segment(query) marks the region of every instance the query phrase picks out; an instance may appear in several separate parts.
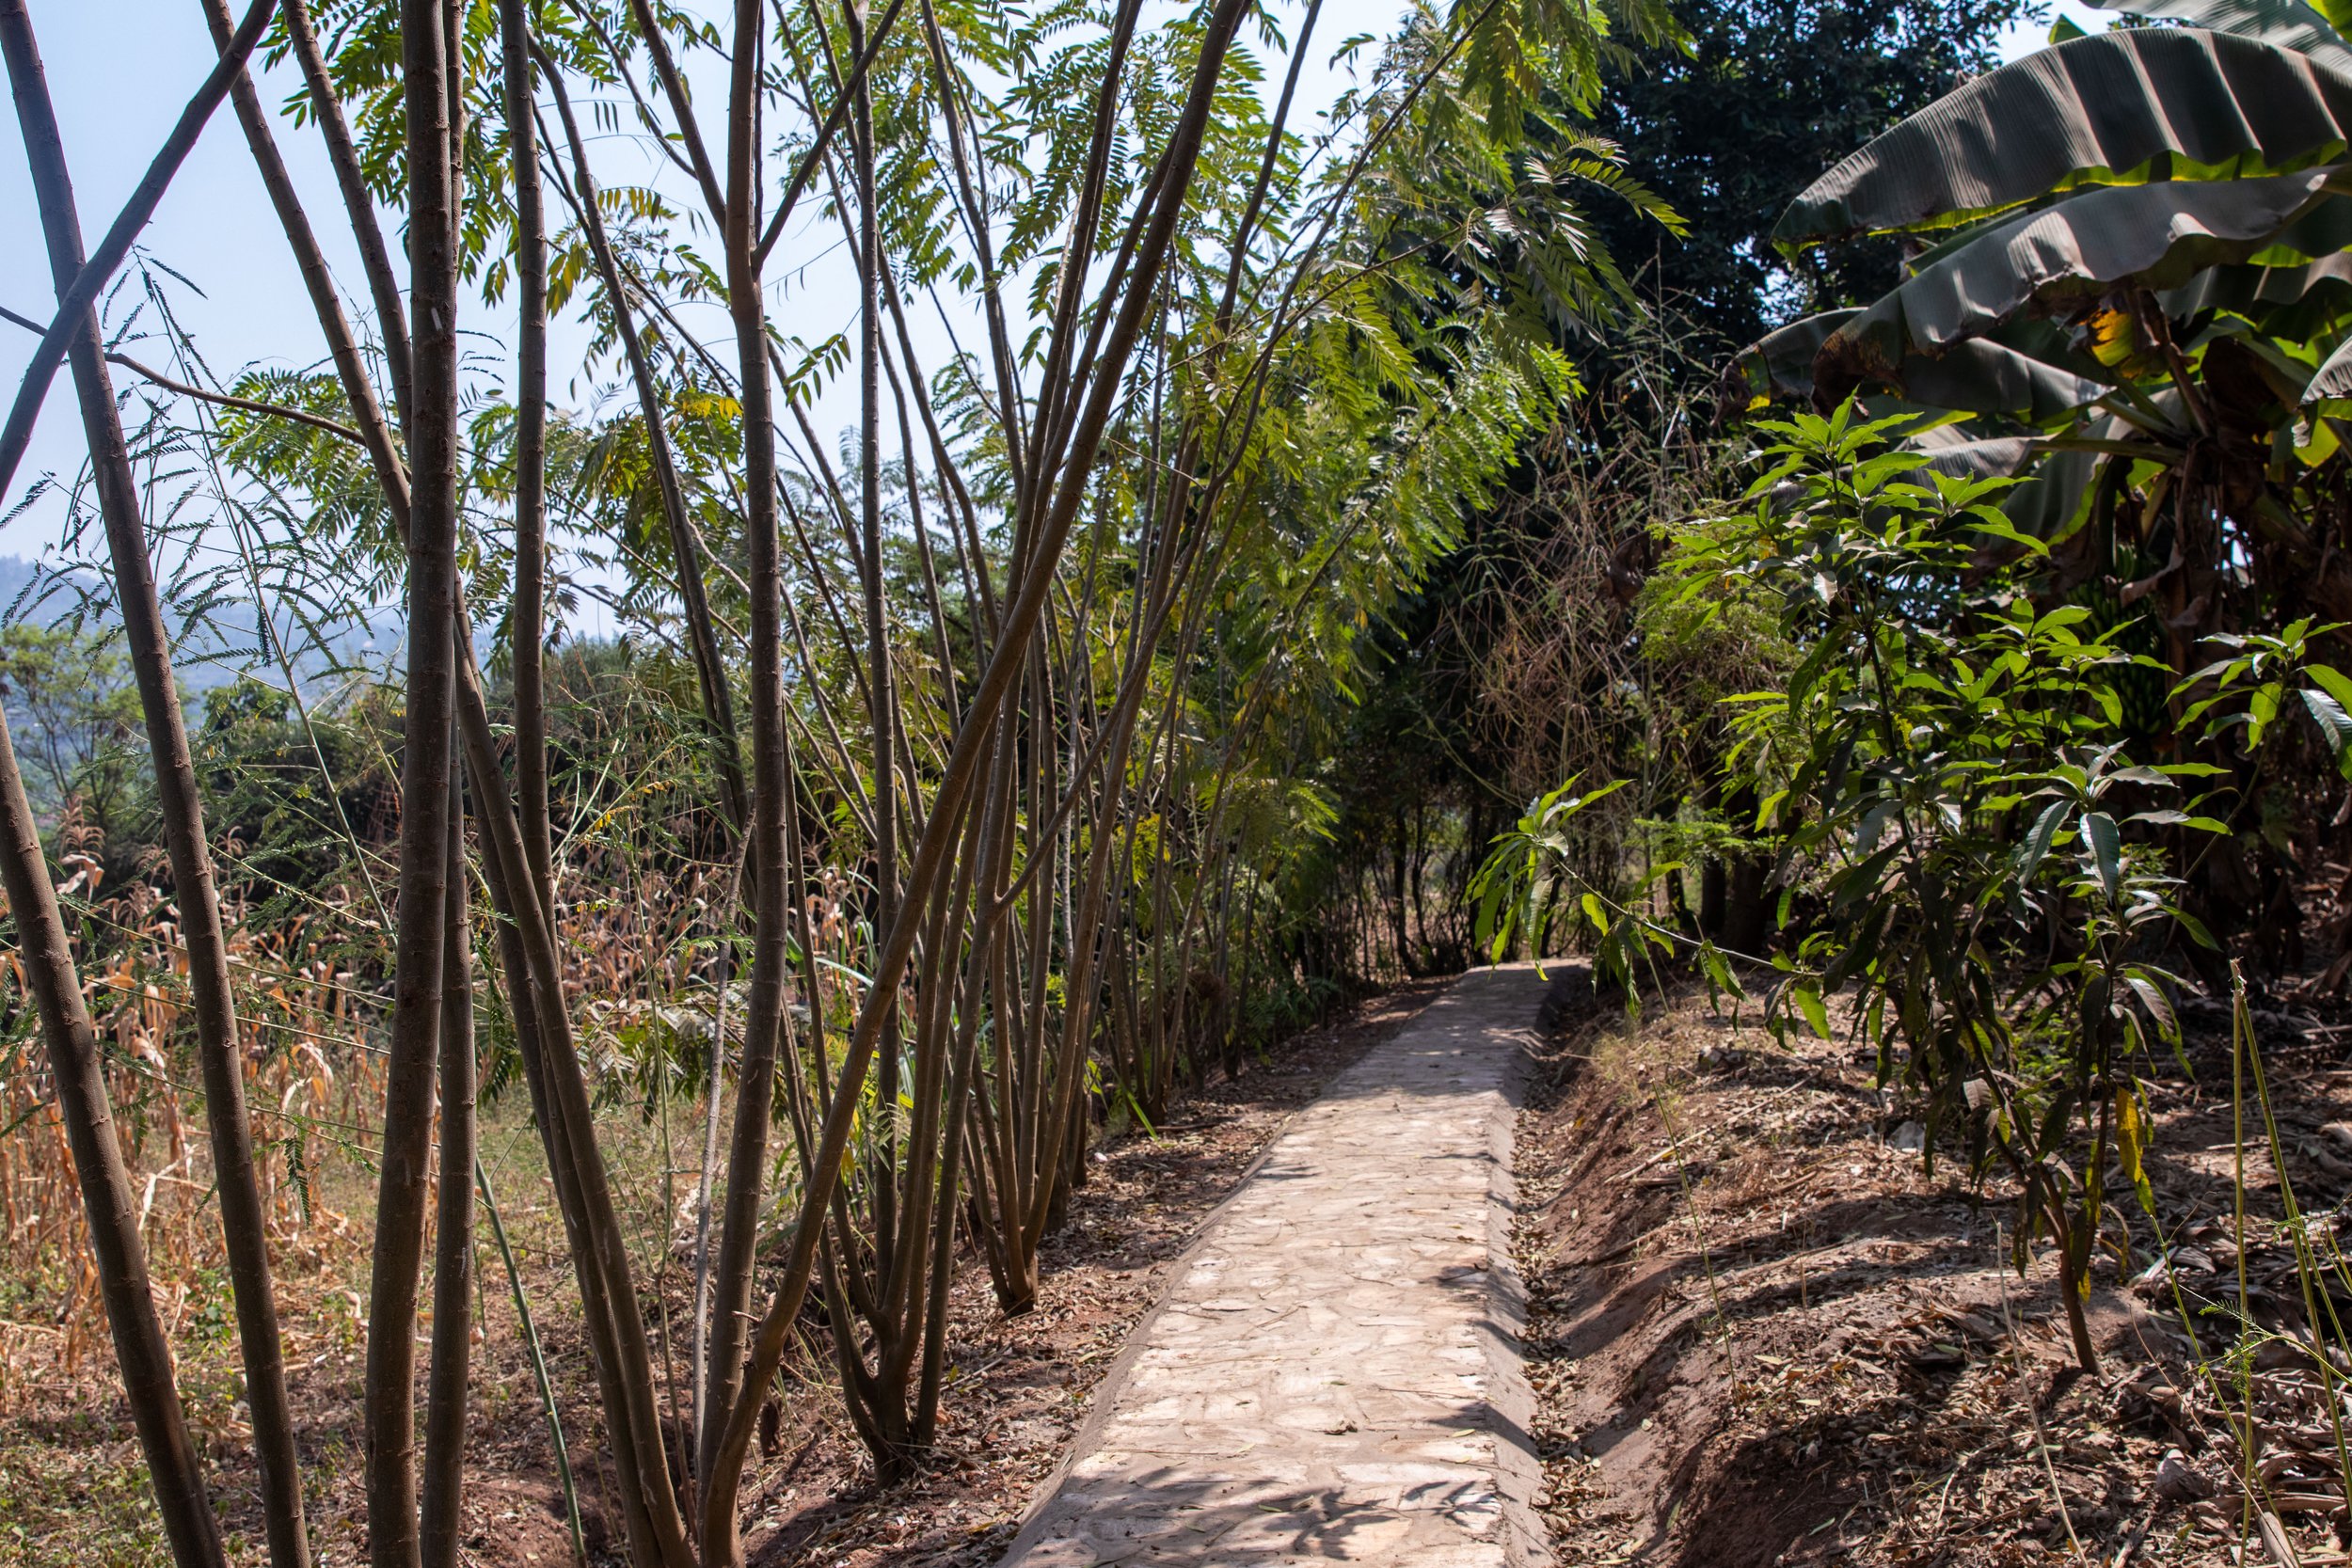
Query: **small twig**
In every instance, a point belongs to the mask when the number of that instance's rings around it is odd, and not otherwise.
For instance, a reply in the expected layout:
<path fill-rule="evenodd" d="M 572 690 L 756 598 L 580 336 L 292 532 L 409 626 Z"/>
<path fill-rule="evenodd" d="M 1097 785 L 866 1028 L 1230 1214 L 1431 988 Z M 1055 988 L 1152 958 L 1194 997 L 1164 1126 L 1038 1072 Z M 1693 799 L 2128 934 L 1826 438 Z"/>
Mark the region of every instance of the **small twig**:
<path fill-rule="evenodd" d="M 2130 1560 L 2138 1549 L 2154 1516 L 2153 1510 L 2150 1514 L 2136 1524 L 2122 1545 L 2109 1561 L 2108 1568 L 2126 1568 Z"/>
<path fill-rule="evenodd" d="M 169 391 L 225 407 L 286 420 L 325 431 L 354 444 L 366 446 L 358 430 L 329 418 L 290 406 L 208 390 L 166 374 L 119 352 L 107 351 L 103 356 L 108 362 L 120 366 Z M 39 334 L 46 330 L 45 325 L 0 306 L 0 318 Z"/>
<path fill-rule="evenodd" d="M 1658 1165 L 1672 1160 L 1679 1164 L 1681 1150 L 1679 1139 L 1670 1141 L 1669 1146 L 1628 1169 L 1608 1179 L 1610 1184 L 1621 1184 L 1644 1174 Z"/>
<path fill-rule="evenodd" d="M 2034 1429 L 2037 1451 L 2048 1480 L 2053 1498 L 2076 1560 L 2085 1568 L 2092 1566 L 2074 1526 L 2054 1465 L 2049 1454 L 2046 1436 L 2035 1403 L 2029 1393 L 2025 1403 Z M 2022 1350 L 2022 1342 L 2012 1317 L 2006 1284 L 2006 1269 L 1996 1268 L 2003 1319 L 2013 1345 Z M 2003 1250 L 2001 1222 L 1995 1221 L 1996 1255 Z"/>

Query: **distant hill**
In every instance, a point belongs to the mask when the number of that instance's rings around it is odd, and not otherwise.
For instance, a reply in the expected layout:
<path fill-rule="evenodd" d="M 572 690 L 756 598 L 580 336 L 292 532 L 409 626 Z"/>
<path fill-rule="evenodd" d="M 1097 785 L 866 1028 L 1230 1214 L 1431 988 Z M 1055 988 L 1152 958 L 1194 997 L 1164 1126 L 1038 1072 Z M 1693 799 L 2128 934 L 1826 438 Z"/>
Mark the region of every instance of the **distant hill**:
<path fill-rule="evenodd" d="M 193 632 L 166 607 L 176 644 L 175 674 L 183 691 L 191 696 L 231 683 L 248 671 L 276 685 L 281 677 L 250 605 L 242 602 L 216 606 L 208 625 Z M 118 633 L 121 623 L 111 604 L 111 585 L 84 571 L 45 578 L 39 562 L 15 556 L 0 556 L 0 619 L 54 622 L 72 613 L 77 594 L 87 594 L 105 600 L 105 608 L 92 619 L 96 626 Z M 296 649 L 295 673 L 307 689 L 338 665 L 366 664 L 381 668 L 397 656 L 402 638 L 396 616 L 387 612 L 379 628 L 355 627 L 337 640 L 328 655 L 315 649 Z"/>

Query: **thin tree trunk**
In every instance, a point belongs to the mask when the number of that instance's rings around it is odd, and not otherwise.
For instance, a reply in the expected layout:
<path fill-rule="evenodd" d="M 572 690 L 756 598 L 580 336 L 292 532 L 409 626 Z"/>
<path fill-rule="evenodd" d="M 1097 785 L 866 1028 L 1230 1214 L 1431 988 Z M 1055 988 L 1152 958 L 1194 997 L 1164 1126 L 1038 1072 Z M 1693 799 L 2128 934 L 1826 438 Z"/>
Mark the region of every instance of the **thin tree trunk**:
<path fill-rule="evenodd" d="M 714 1191 L 718 1177 L 733 942 L 728 928 L 733 925 L 736 894 L 732 886 L 721 903 L 715 1001 L 707 1058 L 707 1088 L 698 1188 L 694 1273 L 691 1391 L 695 1441 L 692 1470 L 698 1476 L 702 1469 L 702 1426 L 710 1404 L 709 1319 L 712 1254 L 710 1248 Z"/>
<path fill-rule="evenodd" d="M 183 939 L 209 1132 L 264 1505 L 271 1561 L 278 1568 L 307 1568 L 310 1558 L 280 1335 L 268 1259 L 266 1227 L 246 1102 L 240 1035 L 199 793 L 170 658 L 170 647 L 147 550 L 136 481 L 103 356 L 96 312 L 87 309 L 68 350 L 150 745 Z M 62 300 L 84 269 L 80 226 L 62 145 L 28 25 L 11 31 L 9 64 L 55 283 Z M 19 47 L 27 57 L 18 71 Z"/>
<path fill-rule="evenodd" d="M 0 883 L 5 883 L 26 984 L 40 1017 L 62 1119 L 74 1163 L 116 1356 L 176 1568 L 223 1568 L 224 1554 L 174 1382 L 172 1358 L 152 1299 L 135 1196 L 112 1117 L 99 1046 L 86 1008 L 32 809 L 24 791 L 0 703 Z M 0 40 L 7 40 L 13 68 L 21 6 L 0 6 Z"/>
<path fill-rule="evenodd" d="M 379 1568 L 419 1568 L 421 1558 L 415 1455 L 415 1333 L 443 974 L 448 815 L 456 623 L 456 266 L 447 73 L 462 69 L 444 39 L 442 0 L 403 0 L 403 38 L 413 318 L 410 356 L 407 672 L 402 768 L 397 942 L 371 1296 L 365 1391 L 371 1560 Z"/>
<path fill-rule="evenodd" d="M 320 127 L 340 192 L 349 214 L 378 325 L 397 417 L 405 428 L 411 404 L 408 331 L 401 287 L 379 225 L 374 220 L 373 201 L 341 102 L 336 92 L 309 12 L 309 0 L 282 0 L 288 37 L 308 88 L 314 119 Z"/>
<path fill-rule="evenodd" d="M 40 407 L 72 340 L 80 334 L 82 318 L 96 306 L 100 294 L 124 261 L 215 110 L 218 106 L 276 9 L 278 0 L 255 0 L 239 25 L 230 47 L 183 109 L 132 195 L 71 284 L 60 287 L 59 309 L 50 322 L 21 381 L 0 436 L 0 494 L 8 491 L 28 446 Z M 43 103 L 48 97 L 28 17 L 22 24 L 24 55 L 33 75 L 18 79 L 20 87 L 38 83 Z M 11 0 L 11 9 L 22 14 L 22 0 Z"/>
<path fill-rule="evenodd" d="M 275 141 L 269 117 L 247 72 L 232 91 L 233 102 L 258 169 L 294 256 L 325 336 L 363 447 L 367 450 L 399 527 L 405 532 L 407 525 L 408 497 L 405 465 L 373 388 L 327 262 Z M 206 0 L 216 44 L 225 40 L 228 16 L 225 0 Z M 373 224 L 360 224 L 363 254 L 382 247 Z M 288 24 L 299 40 L 298 4 L 288 4 Z M 405 382 L 407 352 L 403 341 L 395 362 Z M 339 106 L 331 118 L 341 123 Z"/>
<path fill-rule="evenodd" d="M 609 1378 L 603 1388 L 613 1458 L 624 1478 L 624 1508 L 646 1531 L 638 1560 L 681 1568 L 692 1560 L 673 1481 L 665 1463 L 645 1326 L 639 1315 L 628 1248 L 612 1202 L 609 1180 L 595 1137 L 595 1115 L 567 1013 L 555 939 L 545 909 L 530 894 L 528 863 L 514 813 L 502 799 L 481 816 L 494 853 L 485 859 L 493 896 L 503 900 L 501 927 L 516 939 L 508 958 L 524 966 L 509 973 L 512 985 L 530 989 L 548 1107 L 541 1131 L 568 1222 L 579 1226 L 572 1251 L 584 1299 L 607 1304 L 588 1312 L 592 1341 Z M 484 711 L 477 673 L 461 648 L 462 734 L 469 776 L 502 789 L 502 776 Z"/>
<path fill-rule="evenodd" d="M 476 1157 L 476 1063 L 469 900 L 461 798 L 455 770 L 452 768 L 437 1076 L 440 1127 L 435 1266 L 421 1527 L 424 1568 L 456 1568 L 463 1526 L 463 1476 L 475 1274 L 472 1177 Z"/>
<path fill-rule="evenodd" d="M 510 618 L 517 803 L 523 835 L 543 906 L 552 907 L 551 832 L 547 774 L 547 736 L 544 680 L 548 348 L 548 263 L 546 225 L 530 52 L 529 7 L 524 0 L 501 0 L 502 58 L 515 207 L 515 259 L 519 313 L 515 463 L 515 585 Z"/>
<path fill-rule="evenodd" d="M 553 1080 L 555 1072 L 539 1012 L 526 942 L 521 930 L 529 905 L 517 905 L 504 867 L 506 856 L 485 856 L 483 868 L 497 919 L 495 925 L 525 1078 L 580 1287 L 583 1332 L 618 1462 L 626 1475 L 632 1448 L 616 1347 L 617 1339 L 602 1269 L 596 1266 L 578 1164 L 571 1151 L 567 1125 Z M 626 1485 L 618 1500 L 633 1562 L 660 1561 L 643 1499 Z"/>
<path fill-rule="evenodd" d="M 898 714 L 881 531 L 880 457 L 881 246 L 871 97 L 863 79 L 850 89 L 859 287 L 859 503 L 870 728 L 874 776 L 875 930 L 887 929 L 896 913 L 898 897 L 897 789 L 892 784 L 898 748 Z M 873 1175 L 875 1249 L 888 1291 L 889 1259 L 896 1258 L 898 1216 L 897 1117 L 884 1117 L 876 1143 Z M 895 1006 L 885 1016 L 878 1087 L 882 1105 L 895 1108 L 899 1099 L 899 1029 Z M 856 0 L 843 0 L 850 47 L 864 55 L 864 27 Z"/>
<path fill-rule="evenodd" d="M 707 1492 L 711 1460 L 723 1442 L 727 1419 L 742 1393 L 743 1347 L 752 1306 L 752 1288 L 787 975 L 790 922 L 786 859 L 787 815 L 792 808 L 783 689 L 783 583 L 772 396 L 755 225 L 761 164 L 756 101 L 764 12 L 756 0 L 738 0 L 728 125 L 726 220 L 723 231 L 729 309 L 736 338 L 743 426 L 750 628 L 749 663 L 754 769 L 748 827 L 754 917 L 753 952 L 718 1256 L 714 1269 L 706 1396 L 698 1410 L 697 1474 Z M 711 1556 L 708 1515 L 705 1515 L 703 1553 Z"/>

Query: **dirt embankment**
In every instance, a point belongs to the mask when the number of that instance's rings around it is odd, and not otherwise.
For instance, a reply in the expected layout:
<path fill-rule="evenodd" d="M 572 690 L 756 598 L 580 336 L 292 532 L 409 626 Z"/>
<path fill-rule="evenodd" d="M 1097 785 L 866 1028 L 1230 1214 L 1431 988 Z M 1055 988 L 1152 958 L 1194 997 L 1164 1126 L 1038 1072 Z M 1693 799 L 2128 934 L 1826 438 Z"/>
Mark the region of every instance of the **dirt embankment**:
<path fill-rule="evenodd" d="M 1531 1292 L 1529 1352 L 1546 1488 L 1541 1499 L 1563 1563 L 1756 1568 L 1766 1564 L 2214 1563 L 2235 1560 L 2247 1469 L 2231 1412 L 2246 1395 L 2233 1365 L 2251 1367 L 2254 1492 L 2272 1513 L 2276 1546 L 2307 1565 L 2345 1561 L 2333 1532 L 2340 1472 L 2318 1366 L 2302 1349 L 2307 1298 L 2280 1228 L 2280 1191 L 2254 1107 L 2245 1148 L 2249 1335 L 2237 1307 L 2232 1083 L 2226 1010 L 2191 1008 L 2185 1046 L 2194 1079 L 2170 1061 L 2138 1063 L 2156 1118 L 2153 1221 L 2118 1174 L 2093 1281 L 2100 1378 L 2076 1372 L 2049 1252 L 2040 1248 L 2023 1276 L 2003 1264 L 2017 1205 L 2007 1182 L 1975 1188 L 1954 1160 L 1923 1165 L 1912 1107 L 1876 1088 L 1871 1063 L 1840 1041 L 1777 1042 L 1688 994 L 1650 1006 L 1642 1023 L 1594 1005 L 1580 973 L 1555 993 L 1584 996 L 1537 1060 L 1518 1138 L 1518 1260 Z M 2352 1167 L 2351 1086 L 2341 1032 L 2307 1018 L 2265 1013 L 2262 1041 L 2289 1173 L 2324 1253 Z M 2338 1276 L 2308 1299 L 2352 1324 L 2352 1281 Z M 2158 1260 L 2160 1223 L 2175 1272 Z"/>

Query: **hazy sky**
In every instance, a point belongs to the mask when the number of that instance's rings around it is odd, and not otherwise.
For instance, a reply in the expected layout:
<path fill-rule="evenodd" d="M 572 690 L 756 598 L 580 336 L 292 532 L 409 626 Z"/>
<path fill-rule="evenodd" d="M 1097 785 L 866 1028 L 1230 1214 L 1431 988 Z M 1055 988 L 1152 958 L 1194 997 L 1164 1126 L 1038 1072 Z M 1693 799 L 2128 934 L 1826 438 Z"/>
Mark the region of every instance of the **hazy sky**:
<path fill-rule="evenodd" d="M 30 0 L 74 179 L 85 233 L 92 244 L 130 191 L 203 72 L 213 51 L 199 0 Z M 310 366 L 324 352 L 307 299 L 230 111 L 224 105 L 180 173 L 142 243 L 202 293 L 172 285 L 199 351 L 224 378 L 248 364 Z M 851 294 L 833 239 L 811 205 L 802 233 L 780 247 L 771 308 L 786 329 L 814 340 L 848 325 Z M 10 120 L 0 135 L 0 305 L 40 318 L 53 301 L 34 203 Z M 278 137 L 347 294 L 361 284 L 317 135 L 281 119 Z M 1396 0 L 1327 0 L 1302 99 L 1320 105 L 1345 83 L 1323 63 L 1332 45 L 1352 33 L 1385 34 L 1402 10 Z M 46 470 L 69 476 L 81 463 L 81 439 L 65 374 L 58 376 L 17 487 Z M 670 179 L 641 139 L 602 137 L 591 145 L 599 178 L 606 185 Z M 40 554 L 53 545 L 57 514 L 43 506 L 0 529 L 0 554 Z M 31 337 L 0 324 L 0 369 L 9 388 Z M 475 307 L 466 325 L 498 341 L 476 340 L 476 350 L 492 351 L 511 336 L 504 318 Z M 934 366 L 946 352 L 946 332 L 922 310 L 919 349 Z M 817 408 L 816 426 L 828 436 L 851 414 L 839 391 Z M 263 97 L 274 105 L 299 87 L 290 69 L 262 78 Z M 561 331 L 553 360 L 560 375 L 577 362 L 581 334 Z M 2014 29 L 2003 52 L 2014 55 L 2041 44 L 2045 27 Z M 599 388 L 558 384 L 553 396 L 565 406 L 582 407 Z M 2093 27 L 2103 20 L 2072 2 L 2061 7 Z M 713 341 L 725 341 L 723 316 L 708 312 Z"/>
<path fill-rule="evenodd" d="M 142 236 L 145 248 L 189 281 L 167 285 L 200 354 L 224 380 L 248 365 L 309 367 L 325 352 L 309 302 L 230 108 L 222 106 Z M 30 0 L 73 178 L 87 242 L 93 245 L 145 168 L 214 54 L 199 0 Z M 855 293 L 836 228 L 811 199 L 770 266 L 771 314 L 785 331 L 814 342 L 852 324 Z M 11 116 L 0 135 L 0 304 L 30 316 L 44 317 L 55 297 Z M 280 119 L 278 136 L 347 299 L 365 285 L 316 131 Z M 1302 105 L 1327 103 L 1347 79 L 1327 66 L 1331 48 L 1352 32 L 1385 33 L 1401 13 L 1400 0 L 1327 0 L 1302 83 Z M 657 183 L 686 208 L 700 204 L 641 136 L 596 136 L 584 101 L 579 105 L 600 184 Z M 82 439 L 66 374 L 60 373 L 18 480 L 16 494 L 45 470 L 69 478 L 83 462 Z M 42 504 L 0 529 L 0 555 L 39 555 L 55 546 L 59 510 Z M 502 360 L 512 320 L 475 302 L 467 310 L 471 352 Z M 854 419 L 854 391 L 845 379 L 818 402 L 811 421 L 827 440 Z M 948 356 L 949 340 L 935 312 L 917 306 L 909 318 L 927 372 Z M 599 384 L 555 384 L 554 401 L 576 410 L 613 391 L 614 365 L 597 366 Z M 574 324 L 558 323 L 550 360 L 559 379 L 579 364 L 586 335 Z M 731 340 L 723 312 L 713 306 L 686 316 L 724 356 Z M 0 372 L 8 388 L 32 341 L 29 334 L 0 338 Z M 274 106 L 300 88 L 292 66 L 264 74 L 262 94 Z M 550 190 L 551 221 L 563 221 L 563 207 Z M 388 214 L 384 226 L 398 245 L 398 222 Z"/>

